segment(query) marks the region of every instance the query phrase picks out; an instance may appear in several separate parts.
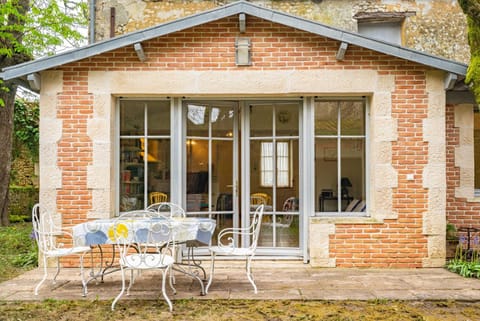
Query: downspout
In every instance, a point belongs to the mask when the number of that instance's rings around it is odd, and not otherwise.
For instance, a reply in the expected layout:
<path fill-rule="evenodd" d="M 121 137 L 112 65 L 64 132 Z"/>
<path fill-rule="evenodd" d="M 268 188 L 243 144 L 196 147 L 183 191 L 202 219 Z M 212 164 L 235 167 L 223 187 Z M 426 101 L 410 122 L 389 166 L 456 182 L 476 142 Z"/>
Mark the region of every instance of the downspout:
<path fill-rule="evenodd" d="M 89 12 L 90 10 L 89 25 L 89 44 L 93 44 L 95 41 L 95 7 L 96 5 L 95 0 L 90 0 L 90 5 Z"/>

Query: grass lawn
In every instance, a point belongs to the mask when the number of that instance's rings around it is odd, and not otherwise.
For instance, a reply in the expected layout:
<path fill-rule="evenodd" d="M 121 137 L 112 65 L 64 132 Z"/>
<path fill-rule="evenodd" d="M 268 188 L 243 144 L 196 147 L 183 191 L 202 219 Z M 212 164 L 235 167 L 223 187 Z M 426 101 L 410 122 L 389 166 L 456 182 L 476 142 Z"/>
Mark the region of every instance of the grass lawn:
<path fill-rule="evenodd" d="M 20 274 L 37 266 L 37 248 L 35 242 L 29 237 L 32 230 L 32 224 L 29 222 L 23 222 L 21 223 L 14 223 L 7 227 L 0 227 L 0 282 L 10 279 Z"/>

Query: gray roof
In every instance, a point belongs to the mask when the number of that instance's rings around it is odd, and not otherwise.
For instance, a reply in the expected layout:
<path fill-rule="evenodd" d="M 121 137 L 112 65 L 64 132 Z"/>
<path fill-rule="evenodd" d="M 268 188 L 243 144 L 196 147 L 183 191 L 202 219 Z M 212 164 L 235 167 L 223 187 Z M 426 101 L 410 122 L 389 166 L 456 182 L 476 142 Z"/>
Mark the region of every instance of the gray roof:
<path fill-rule="evenodd" d="M 245 1 L 239 1 L 234 3 L 173 21 L 161 24 L 153 27 L 123 35 L 107 40 L 55 55 L 4 68 L 0 78 L 8 80 L 45 70 L 90 57 L 113 50 L 162 36 L 234 15 L 243 13 L 249 15 L 332 39 L 373 50 L 382 53 L 418 63 L 462 76 L 466 76 L 467 65 L 443 58 L 390 43 L 331 27 L 285 13 L 258 6 Z"/>

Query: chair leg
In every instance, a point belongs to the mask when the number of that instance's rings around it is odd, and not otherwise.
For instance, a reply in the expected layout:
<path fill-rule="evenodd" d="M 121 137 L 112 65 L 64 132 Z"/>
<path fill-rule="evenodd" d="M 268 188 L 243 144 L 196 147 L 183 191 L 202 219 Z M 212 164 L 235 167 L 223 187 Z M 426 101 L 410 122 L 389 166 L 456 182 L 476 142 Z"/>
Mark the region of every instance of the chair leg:
<path fill-rule="evenodd" d="M 56 258 L 57 262 L 57 270 L 55 275 L 53 279 L 53 284 L 56 284 L 56 279 L 60 272 L 60 258 L 58 257 Z"/>
<path fill-rule="evenodd" d="M 246 270 L 248 279 L 253 286 L 254 288 L 254 293 L 257 294 L 257 288 L 253 279 L 253 274 L 251 270 L 251 265 L 252 257 L 247 257 L 246 264 Z"/>
<path fill-rule="evenodd" d="M 37 285 L 35 288 L 35 295 L 38 295 L 38 291 L 42 284 L 43 284 L 47 277 L 48 272 L 47 267 L 47 260 L 45 255 L 43 255 L 43 262 L 44 274 L 42 279 Z"/>
<path fill-rule="evenodd" d="M 135 280 L 134 272 L 133 268 L 131 271 L 130 269 L 130 278 L 129 285 L 127 289 L 127 295 L 131 294 L 130 293 L 130 290 Z"/>
<path fill-rule="evenodd" d="M 169 283 L 170 287 L 175 295 L 177 294 L 176 287 L 175 289 L 172 276 L 173 272 L 173 270 L 171 267 L 168 272 L 169 272 L 170 276 L 168 277 L 169 279 Z"/>
<path fill-rule="evenodd" d="M 85 253 L 81 255 L 80 256 L 80 270 L 82 286 L 82 296 L 84 297 L 86 296 L 88 291 L 87 286 L 87 284 L 85 280 L 84 274 L 84 270 L 83 261 Z"/>
<path fill-rule="evenodd" d="M 166 284 L 165 286 L 167 275 L 169 274 L 171 266 L 170 266 L 163 270 L 162 271 L 162 294 L 167 303 L 168 303 L 170 312 L 172 312 L 173 308 L 173 306 L 171 302 L 166 293 Z M 171 279 L 170 280 L 171 282 Z"/>
<path fill-rule="evenodd" d="M 215 254 L 213 251 L 211 254 L 211 267 L 209 279 L 207 285 L 205 289 L 205 294 L 208 294 L 208 291 L 211 284 L 213 280 L 214 270 Z"/>
<path fill-rule="evenodd" d="M 123 268 L 121 269 L 122 281 L 122 288 L 120 292 L 117 296 L 112 303 L 111 308 L 112 311 L 114 311 L 115 305 L 120 298 L 123 294 L 125 290 L 125 272 Z"/>

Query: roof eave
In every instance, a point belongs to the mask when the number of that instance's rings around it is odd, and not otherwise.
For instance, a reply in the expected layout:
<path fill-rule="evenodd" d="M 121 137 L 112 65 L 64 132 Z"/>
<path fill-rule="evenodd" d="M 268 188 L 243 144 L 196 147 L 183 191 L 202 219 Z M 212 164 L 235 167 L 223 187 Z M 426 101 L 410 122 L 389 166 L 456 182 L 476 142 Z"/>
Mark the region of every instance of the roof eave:
<path fill-rule="evenodd" d="M 52 56 L 5 68 L 0 75 L 2 79 L 7 80 L 53 68 L 113 50 L 155 38 L 237 14 L 243 13 L 263 19 L 322 36 L 362 47 L 400 58 L 416 62 L 435 68 L 460 75 L 466 76 L 467 65 L 446 59 L 367 37 L 327 26 L 285 13 L 265 8 L 243 1 L 234 3 L 156 26 L 117 37 Z"/>

